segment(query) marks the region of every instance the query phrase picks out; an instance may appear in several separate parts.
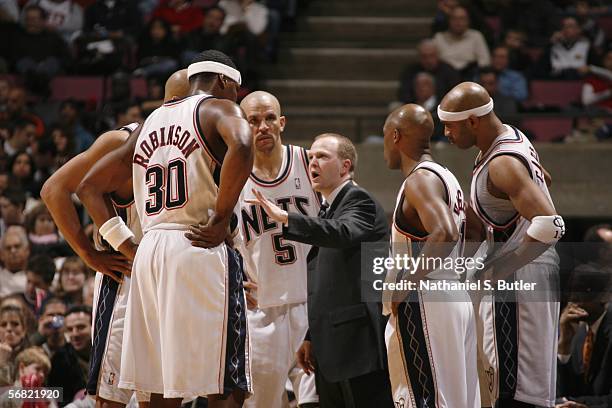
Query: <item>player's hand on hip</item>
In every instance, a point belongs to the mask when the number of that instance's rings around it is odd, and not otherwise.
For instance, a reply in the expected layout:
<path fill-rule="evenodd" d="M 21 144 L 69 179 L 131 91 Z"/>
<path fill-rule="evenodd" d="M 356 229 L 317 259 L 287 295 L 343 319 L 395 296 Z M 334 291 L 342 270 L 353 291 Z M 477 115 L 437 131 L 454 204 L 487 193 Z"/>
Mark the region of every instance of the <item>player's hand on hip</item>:
<path fill-rule="evenodd" d="M 217 246 L 224 242 L 229 233 L 229 218 L 223 218 L 214 214 L 213 214 L 206 225 L 198 224 L 189 226 L 189 231 L 185 235 L 186 238 L 192 241 L 192 246 L 204 248 L 212 248 Z"/>
<path fill-rule="evenodd" d="M 134 260 L 137 250 L 138 246 L 139 245 L 135 243 L 130 239 L 128 239 L 122 243 L 118 248 L 118 251 L 125 256 L 130 263 Z M 131 267 L 130 270 L 131 272 Z"/>
<path fill-rule="evenodd" d="M 288 213 L 268 199 L 260 192 L 252 188 L 252 191 L 256 198 L 254 199 L 249 199 L 245 200 L 246 203 L 260 205 L 265 211 L 268 216 L 275 221 L 281 223 L 286 224 L 288 219 Z"/>
<path fill-rule="evenodd" d="M 297 352 L 297 360 L 299 367 L 303 369 L 306 374 L 309 375 L 315 371 L 314 364 L 314 358 L 311 351 L 311 341 L 305 340 L 300 347 Z"/>
<path fill-rule="evenodd" d="M 131 276 L 131 263 L 123 254 L 109 251 L 97 251 L 94 253 L 90 254 L 86 257 L 85 261 L 90 268 L 105 275 L 118 282 L 122 282 L 122 275 Z"/>
<path fill-rule="evenodd" d="M 247 305 L 248 309 L 251 310 L 256 309 L 258 305 L 258 302 L 256 296 L 255 296 L 253 291 L 258 289 L 257 288 L 257 284 L 253 282 L 249 281 L 244 281 L 243 286 L 245 290 L 245 293 Z"/>

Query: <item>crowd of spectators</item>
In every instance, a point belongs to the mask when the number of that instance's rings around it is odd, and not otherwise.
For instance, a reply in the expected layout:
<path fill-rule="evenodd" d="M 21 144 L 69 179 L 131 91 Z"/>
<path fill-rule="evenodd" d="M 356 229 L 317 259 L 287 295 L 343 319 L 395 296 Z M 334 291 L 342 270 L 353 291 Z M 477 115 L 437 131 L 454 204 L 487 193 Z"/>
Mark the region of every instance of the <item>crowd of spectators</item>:
<path fill-rule="evenodd" d="M 263 63 L 273 63 L 276 58 L 280 29 L 292 27 L 298 5 L 297 0 L 139 0 L 113 0 L 91 1 L 69 0 L 0 0 L 0 34 L 5 40 L 0 43 L 0 389 L 6 386 L 46 386 L 63 388 L 63 401 L 50 401 L 52 406 L 63 406 L 83 396 L 90 358 L 94 275 L 64 241 L 40 196 L 41 187 L 51 174 L 73 157 L 87 149 L 101 131 L 139 121 L 163 102 L 165 79 L 204 49 L 217 48 L 231 56 L 242 72 L 244 93 L 257 86 L 258 66 Z M 58 75 L 92 75 L 107 78 L 109 92 L 101 101 L 50 98 L 50 81 Z M 131 81 L 142 77 L 146 83 L 147 98 L 139 100 L 132 96 Z M 0 393 L 0 406 L 21 408 L 21 401 L 9 398 L 4 389 Z"/>
<path fill-rule="evenodd" d="M 607 139 L 610 135 L 607 116 L 612 113 L 612 39 L 599 24 L 600 18 L 612 16 L 612 6 L 603 1 L 593 0 L 543 0 L 539 1 L 509 0 L 438 0 L 438 9 L 431 26 L 431 37 L 421 41 L 418 47 L 418 61 L 406 67 L 401 75 L 398 98 L 401 103 L 422 102 L 414 92 L 423 80 L 422 72 L 431 75 L 434 81 L 438 101 L 448 90 L 461 81 L 475 81 L 481 83 L 493 97 L 497 112 L 503 117 L 511 118 L 519 112 L 568 111 L 589 113 L 588 119 L 575 120 L 575 129 L 589 129 L 590 138 L 570 136 L 566 140 L 584 140 Z M 559 100 L 559 106 L 543 106 L 533 101 L 529 92 L 529 82 L 538 80 L 579 81 L 583 83 L 580 103 L 566 104 Z M 436 111 L 427 107 L 434 115 Z M 439 141 L 444 139 L 437 133 Z"/>

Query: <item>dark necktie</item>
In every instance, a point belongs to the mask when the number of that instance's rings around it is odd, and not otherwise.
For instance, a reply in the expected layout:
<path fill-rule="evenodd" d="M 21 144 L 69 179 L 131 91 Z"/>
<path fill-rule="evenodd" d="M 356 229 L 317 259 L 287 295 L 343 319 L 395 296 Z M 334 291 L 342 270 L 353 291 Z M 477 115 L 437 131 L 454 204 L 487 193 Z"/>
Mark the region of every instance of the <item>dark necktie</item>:
<path fill-rule="evenodd" d="M 328 207 L 329 209 L 329 205 L 328 203 L 324 201 L 321 205 L 318 215 L 319 218 L 326 218 Z"/>

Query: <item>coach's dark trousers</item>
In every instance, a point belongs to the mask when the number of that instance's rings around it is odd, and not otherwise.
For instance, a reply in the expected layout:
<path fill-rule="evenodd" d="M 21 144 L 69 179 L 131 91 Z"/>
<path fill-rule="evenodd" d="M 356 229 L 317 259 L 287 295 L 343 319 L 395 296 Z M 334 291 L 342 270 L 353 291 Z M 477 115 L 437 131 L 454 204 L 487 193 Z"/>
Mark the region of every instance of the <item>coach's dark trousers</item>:
<path fill-rule="evenodd" d="M 392 394 L 387 370 L 381 370 L 338 382 L 330 382 L 326 380 L 320 372 L 316 372 L 315 376 L 317 391 L 319 395 L 319 408 L 393 408 Z"/>

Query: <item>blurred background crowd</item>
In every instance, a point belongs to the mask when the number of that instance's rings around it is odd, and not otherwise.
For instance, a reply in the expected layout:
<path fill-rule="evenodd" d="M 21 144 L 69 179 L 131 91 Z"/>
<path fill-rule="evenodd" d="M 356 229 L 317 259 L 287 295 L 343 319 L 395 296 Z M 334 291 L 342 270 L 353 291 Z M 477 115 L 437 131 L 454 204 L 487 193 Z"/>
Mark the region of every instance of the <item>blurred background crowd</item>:
<path fill-rule="evenodd" d="M 387 111 L 401 103 L 419 103 L 436 116 L 436 108 L 443 95 L 461 80 L 479 81 L 494 99 L 496 112 L 507 122 L 519 124 L 528 135 L 538 142 L 599 142 L 612 141 L 612 4 L 602 0 L 442 0 L 426 2 L 405 0 L 373 2 L 338 0 L 0 0 L 0 125 L 0 386 L 44 383 L 64 388 L 64 405 L 83 395 L 91 346 L 91 322 L 94 275 L 65 243 L 39 196 L 42 185 L 52 173 L 77 154 L 87 149 L 101 132 L 141 120 L 162 103 L 164 82 L 173 71 L 185 67 L 200 50 L 216 48 L 231 56 L 244 76 L 241 97 L 256 89 L 266 89 L 278 96 L 290 121 L 286 141 L 310 140 L 320 130 L 336 130 L 359 142 L 379 143 L 381 126 Z M 585 233 L 594 242 L 612 244 L 612 231 L 607 223 L 573 233 L 576 240 Z M 612 386 L 612 354 L 601 387 L 595 390 L 586 377 L 584 387 L 570 392 L 609 394 Z M 435 140 L 446 144 L 441 124 L 436 118 Z M 401 17 L 385 16 L 388 32 L 375 11 Z M 350 117 L 350 121 L 338 124 L 329 118 Z M 80 212 L 84 224 L 90 224 L 86 213 Z M 0 394 L 0 404 L 11 403 Z"/>

